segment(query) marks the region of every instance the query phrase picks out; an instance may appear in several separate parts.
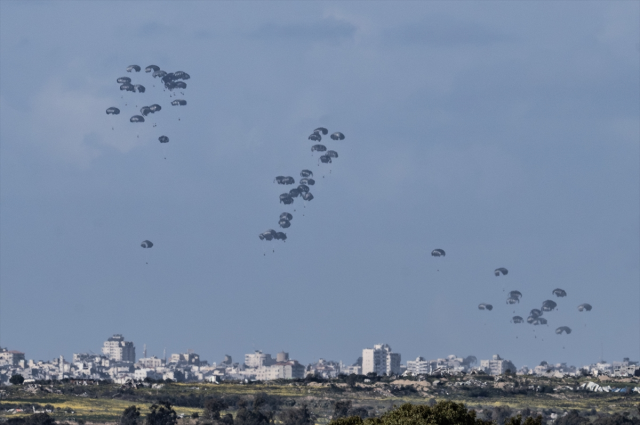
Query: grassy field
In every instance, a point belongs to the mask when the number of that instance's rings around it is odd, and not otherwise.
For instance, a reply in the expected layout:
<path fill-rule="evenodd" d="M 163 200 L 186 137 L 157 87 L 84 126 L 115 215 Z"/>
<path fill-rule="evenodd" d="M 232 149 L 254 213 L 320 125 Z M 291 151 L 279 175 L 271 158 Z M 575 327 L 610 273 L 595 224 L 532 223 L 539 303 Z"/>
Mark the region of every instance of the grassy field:
<path fill-rule="evenodd" d="M 454 386 L 454 379 L 442 385 L 433 384 L 429 387 L 415 387 L 399 381 L 369 385 L 360 385 L 354 389 L 336 385 L 311 383 L 219 384 L 167 384 L 162 389 L 142 388 L 127 388 L 116 384 L 79 386 L 72 384 L 58 384 L 40 387 L 1 387 L 0 396 L 0 420 L 29 413 L 10 413 L 6 410 L 17 405 L 27 406 L 38 405 L 42 408 L 48 404 L 54 407 L 53 417 L 60 422 L 74 422 L 80 420 L 93 423 L 116 422 L 124 409 L 132 404 L 140 407 L 144 416 L 152 403 L 159 400 L 170 400 L 178 414 L 186 416 L 181 422 L 185 425 L 195 421 L 188 420 L 194 412 L 202 415 L 204 399 L 215 395 L 248 399 L 258 393 L 265 393 L 276 398 L 281 405 L 278 409 L 293 405 L 307 404 L 316 416 L 318 424 L 327 424 L 337 400 L 351 400 L 354 407 L 366 408 L 370 416 L 380 414 L 404 403 L 423 404 L 443 400 L 451 400 L 464 403 L 469 407 L 481 411 L 491 410 L 497 406 L 506 406 L 514 412 L 527 408 L 533 411 L 562 413 L 574 409 L 584 412 L 612 413 L 635 411 L 640 403 L 640 394 L 600 393 L 568 391 L 530 392 L 523 394 L 494 387 L 487 389 L 481 396 L 475 395 L 468 389 Z M 550 386 L 562 384 L 561 380 L 552 381 L 548 380 L 535 383 Z M 232 407 L 228 412 L 233 414 L 236 410 Z M 494 385 L 492 381 L 486 385 Z"/>

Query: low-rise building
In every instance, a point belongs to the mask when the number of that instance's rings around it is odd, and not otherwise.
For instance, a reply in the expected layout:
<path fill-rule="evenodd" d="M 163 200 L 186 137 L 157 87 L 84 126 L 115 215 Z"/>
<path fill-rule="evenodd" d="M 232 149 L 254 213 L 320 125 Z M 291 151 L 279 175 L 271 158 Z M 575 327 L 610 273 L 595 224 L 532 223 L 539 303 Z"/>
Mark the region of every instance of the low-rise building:
<path fill-rule="evenodd" d="M 499 375 L 503 374 L 507 372 L 516 373 L 517 369 L 511 361 L 502 359 L 499 355 L 495 354 L 491 360 L 481 360 L 479 369 L 490 375 Z"/>

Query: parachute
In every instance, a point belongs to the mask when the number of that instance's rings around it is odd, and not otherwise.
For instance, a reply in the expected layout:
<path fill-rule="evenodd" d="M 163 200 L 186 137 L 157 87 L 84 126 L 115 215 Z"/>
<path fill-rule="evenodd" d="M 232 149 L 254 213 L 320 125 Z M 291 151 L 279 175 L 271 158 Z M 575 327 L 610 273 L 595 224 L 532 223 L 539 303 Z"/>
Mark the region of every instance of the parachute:
<path fill-rule="evenodd" d="M 305 193 L 310 191 L 309 187 L 303 184 L 300 184 L 297 189 L 298 189 L 300 193 Z"/>
<path fill-rule="evenodd" d="M 294 184 L 295 182 L 295 180 L 290 176 L 278 176 L 273 180 L 279 184 L 288 185 Z"/>
<path fill-rule="evenodd" d="M 147 73 L 159 71 L 161 69 L 158 66 L 154 65 L 150 65 L 145 68 L 145 72 Z"/>
<path fill-rule="evenodd" d="M 323 163 L 330 163 L 332 162 L 331 157 L 325 154 L 319 157 L 319 161 L 321 161 Z"/>
<path fill-rule="evenodd" d="M 578 309 L 580 312 L 585 311 L 591 311 L 592 307 L 590 304 L 586 303 L 585 303 L 578 306 Z"/>
<path fill-rule="evenodd" d="M 160 111 L 162 109 L 160 105 L 156 104 L 153 104 L 149 106 L 150 110 L 154 113 Z"/>
<path fill-rule="evenodd" d="M 121 85 L 120 88 L 121 91 L 135 91 L 135 90 L 134 86 L 128 83 L 125 83 Z"/>
<path fill-rule="evenodd" d="M 322 138 L 321 137 L 319 134 L 313 133 L 308 138 L 309 140 L 316 141 L 321 141 Z"/>
<path fill-rule="evenodd" d="M 300 180 L 299 183 L 303 185 L 307 185 L 310 186 L 315 184 L 315 180 L 314 180 L 310 178 L 304 178 Z"/>
<path fill-rule="evenodd" d="M 556 334 L 562 334 L 563 332 L 567 334 L 569 334 L 573 331 L 568 327 L 566 326 L 560 326 L 562 327 L 558 327 L 555 331 Z"/>
<path fill-rule="evenodd" d="M 314 196 L 309 192 L 305 192 L 301 194 L 302 199 L 305 201 L 310 201 L 314 199 Z"/>
<path fill-rule="evenodd" d="M 116 80 L 118 84 L 128 84 L 132 82 L 131 78 L 127 77 L 121 77 Z"/>
<path fill-rule="evenodd" d="M 165 71 L 161 70 L 156 70 L 158 71 L 154 71 L 152 75 L 155 78 L 162 78 L 168 74 Z"/>
<path fill-rule="evenodd" d="M 288 228 L 291 225 L 289 220 L 285 219 L 280 219 L 279 222 L 280 227 L 284 228 Z"/>
<path fill-rule="evenodd" d="M 490 304 L 482 303 L 478 305 L 478 309 L 481 310 L 486 310 L 491 311 L 493 308 L 494 307 Z"/>
<path fill-rule="evenodd" d="M 517 298 L 518 300 L 522 297 L 522 293 L 516 290 L 514 291 L 510 291 L 509 296 L 511 298 Z"/>
<path fill-rule="evenodd" d="M 146 240 L 142 242 L 141 245 L 142 248 L 149 248 L 153 247 L 154 244 L 150 241 L 148 240 Z"/>
<path fill-rule="evenodd" d="M 284 193 L 280 195 L 280 202 L 285 204 L 286 205 L 292 204 L 293 203 L 293 199 L 290 195 L 289 193 Z"/>
<path fill-rule="evenodd" d="M 144 118 L 142 116 L 138 115 L 135 115 L 130 118 L 130 122 L 145 122 Z"/>
<path fill-rule="evenodd" d="M 304 178 L 311 177 L 313 176 L 313 172 L 305 169 L 300 172 L 300 176 Z"/>
<path fill-rule="evenodd" d="M 342 133 L 338 132 L 334 132 L 330 137 L 334 140 L 344 140 L 345 138 L 345 137 Z"/>
<path fill-rule="evenodd" d="M 319 127 L 314 130 L 314 133 L 323 133 L 321 134 L 326 135 L 328 134 L 328 130 L 327 129 L 323 127 Z"/>
<path fill-rule="evenodd" d="M 185 89 L 187 88 L 187 84 L 185 82 L 179 81 L 172 84 L 173 88 Z M 185 103 L 186 105 L 186 101 L 184 101 Z"/>
<path fill-rule="evenodd" d="M 183 106 L 187 104 L 187 100 L 177 99 L 175 101 L 174 99 L 171 103 L 172 106 Z"/>
<path fill-rule="evenodd" d="M 146 89 L 143 85 L 137 84 L 133 86 L 134 88 L 134 92 L 136 91 L 140 93 L 144 93 L 146 90 Z"/>
<path fill-rule="evenodd" d="M 110 107 L 106 110 L 106 114 L 118 115 L 120 112 L 120 110 L 118 108 L 114 107 Z"/>
<path fill-rule="evenodd" d="M 506 301 L 507 304 L 511 304 L 519 303 L 519 298 L 515 297 L 509 297 Z"/>
<path fill-rule="evenodd" d="M 545 302 L 544 300 L 542 307 L 542 311 L 546 312 L 554 310 L 557 306 L 557 305 L 558 304 L 551 300 L 546 300 Z"/>
<path fill-rule="evenodd" d="M 286 241 L 287 237 L 285 233 L 281 232 L 277 232 L 274 237 L 274 239 L 285 241 Z"/>
<path fill-rule="evenodd" d="M 141 68 L 140 66 L 136 65 L 131 65 L 126 68 L 127 73 L 128 72 L 131 72 L 133 70 L 136 72 L 140 72 Z"/>
<path fill-rule="evenodd" d="M 297 197 L 301 194 L 300 190 L 298 188 L 294 188 L 289 191 L 289 194 L 292 198 Z"/>
<path fill-rule="evenodd" d="M 432 256 L 437 257 L 444 257 L 446 254 L 444 250 L 440 249 L 434 249 L 431 253 Z"/>
<path fill-rule="evenodd" d="M 511 320 L 512 323 L 516 324 L 523 323 L 524 321 L 524 319 L 520 316 L 513 316 Z"/>
<path fill-rule="evenodd" d="M 167 143 L 169 142 L 169 138 L 166 136 L 160 136 L 159 139 L 160 143 Z"/>
<path fill-rule="evenodd" d="M 496 268 L 494 272 L 495 276 L 506 275 L 508 274 L 508 270 L 505 268 Z"/>
<path fill-rule="evenodd" d="M 259 235 L 260 240 L 265 240 L 269 241 L 273 239 L 276 235 L 277 233 L 275 230 L 271 229 L 268 230 L 260 234 Z"/>
<path fill-rule="evenodd" d="M 567 296 L 567 294 L 565 290 L 558 288 L 555 289 L 551 292 L 558 297 L 563 297 Z"/>
<path fill-rule="evenodd" d="M 330 150 L 326 152 L 326 155 L 332 158 L 338 158 L 338 153 L 336 151 Z"/>
<path fill-rule="evenodd" d="M 318 144 L 311 146 L 311 150 L 312 152 L 314 151 L 323 152 L 327 150 L 327 149 L 324 145 Z"/>
<path fill-rule="evenodd" d="M 530 316 L 537 318 L 543 315 L 543 312 L 541 310 L 537 309 L 532 309 L 530 312 Z"/>
<path fill-rule="evenodd" d="M 287 212 L 282 212 L 284 213 L 281 213 L 279 218 L 281 219 L 285 219 L 289 221 L 293 219 L 293 215 Z"/>
<path fill-rule="evenodd" d="M 140 113 L 144 116 L 146 116 L 153 112 L 150 107 L 146 106 L 144 106 L 140 109 Z"/>

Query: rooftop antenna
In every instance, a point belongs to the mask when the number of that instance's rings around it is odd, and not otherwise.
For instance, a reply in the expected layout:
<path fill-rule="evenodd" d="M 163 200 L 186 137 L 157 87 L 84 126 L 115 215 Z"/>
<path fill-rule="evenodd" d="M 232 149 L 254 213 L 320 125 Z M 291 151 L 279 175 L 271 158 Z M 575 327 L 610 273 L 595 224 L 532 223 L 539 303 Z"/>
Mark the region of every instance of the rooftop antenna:
<path fill-rule="evenodd" d="M 147 352 L 146 343 L 144 344 L 143 353 L 143 357 L 146 358 L 147 358 Z"/>

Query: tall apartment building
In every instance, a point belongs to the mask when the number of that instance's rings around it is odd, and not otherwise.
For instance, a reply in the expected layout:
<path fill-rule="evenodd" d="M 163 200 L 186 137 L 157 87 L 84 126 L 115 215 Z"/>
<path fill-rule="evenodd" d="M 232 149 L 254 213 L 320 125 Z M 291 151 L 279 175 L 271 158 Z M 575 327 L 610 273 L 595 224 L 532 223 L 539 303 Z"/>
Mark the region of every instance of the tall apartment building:
<path fill-rule="evenodd" d="M 124 341 L 124 337 L 120 334 L 115 334 L 103 343 L 102 352 L 107 358 L 115 361 L 130 362 L 135 363 L 135 348 L 133 342 Z"/>
<path fill-rule="evenodd" d="M 493 355 L 492 360 L 480 360 L 480 369 L 487 373 L 491 375 L 499 375 L 503 374 L 508 371 L 515 373 L 517 369 L 511 361 L 502 359 L 499 355 Z"/>
<path fill-rule="evenodd" d="M 270 354 L 265 354 L 261 351 L 257 350 L 254 353 L 245 355 L 245 365 L 250 368 L 257 368 L 263 366 L 269 366 L 275 363 L 275 361 Z"/>
<path fill-rule="evenodd" d="M 401 355 L 398 353 L 392 353 L 391 347 L 386 344 L 379 344 L 370 349 L 363 349 L 362 362 L 362 373 L 365 374 L 373 372 L 380 376 L 384 374 L 400 374 L 401 372 L 400 364 L 401 360 Z"/>

